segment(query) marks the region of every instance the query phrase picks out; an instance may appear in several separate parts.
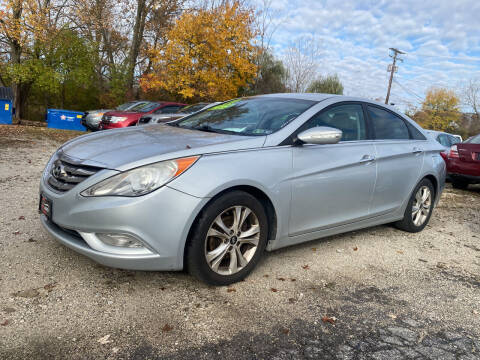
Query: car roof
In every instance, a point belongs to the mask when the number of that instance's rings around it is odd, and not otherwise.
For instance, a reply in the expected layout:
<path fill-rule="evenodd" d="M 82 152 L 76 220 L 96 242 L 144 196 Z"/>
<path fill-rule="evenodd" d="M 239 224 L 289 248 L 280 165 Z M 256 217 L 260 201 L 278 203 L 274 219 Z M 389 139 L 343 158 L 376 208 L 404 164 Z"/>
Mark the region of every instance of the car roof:
<path fill-rule="evenodd" d="M 267 97 L 292 99 L 307 100 L 313 101 L 320 102 L 327 99 L 335 97 L 338 102 L 347 101 L 355 101 L 368 103 L 377 105 L 391 110 L 397 113 L 400 112 L 395 107 L 373 100 L 366 98 L 356 97 L 344 95 L 329 94 L 321 93 L 276 93 L 272 94 L 268 94 L 252 96 L 253 97 Z"/>

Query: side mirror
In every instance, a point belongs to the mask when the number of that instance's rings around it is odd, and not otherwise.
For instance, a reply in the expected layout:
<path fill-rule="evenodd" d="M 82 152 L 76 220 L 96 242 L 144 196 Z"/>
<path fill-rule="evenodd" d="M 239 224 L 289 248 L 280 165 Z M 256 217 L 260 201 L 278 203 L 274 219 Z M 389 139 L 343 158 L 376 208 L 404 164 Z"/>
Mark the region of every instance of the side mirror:
<path fill-rule="evenodd" d="M 297 137 L 302 143 L 313 144 L 334 144 L 339 142 L 342 137 L 342 131 L 338 129 L 330 127 L 326 127 L 320 126 L 322 127 L 314 127 L 306 130 L 298 134 Z"/>

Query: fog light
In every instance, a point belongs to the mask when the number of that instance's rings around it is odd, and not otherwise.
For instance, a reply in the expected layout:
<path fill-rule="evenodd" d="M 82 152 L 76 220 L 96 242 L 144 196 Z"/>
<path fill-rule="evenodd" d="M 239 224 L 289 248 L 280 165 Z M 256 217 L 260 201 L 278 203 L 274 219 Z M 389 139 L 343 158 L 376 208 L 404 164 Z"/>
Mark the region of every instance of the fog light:
<path fill-rule="evenodd" d="M 107 233 L 96 233 L 96 237 L 104 243 L 112 246 L 132 248 L 141 248 L 144 246 L 140 242 L 133 237 L 129 235 L 125 234 Z"/>

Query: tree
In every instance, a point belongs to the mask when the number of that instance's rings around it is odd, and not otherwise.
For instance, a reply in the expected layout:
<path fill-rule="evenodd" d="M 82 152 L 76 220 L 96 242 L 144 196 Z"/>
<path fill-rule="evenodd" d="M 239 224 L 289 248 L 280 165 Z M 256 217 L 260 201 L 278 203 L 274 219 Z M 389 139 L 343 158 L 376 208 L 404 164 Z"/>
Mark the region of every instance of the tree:
<path fill-rule="evenodd" d="M 257 73 L 252 85 L 245 93 L 251 95 L 260 94 L 264 94 L 286 92 L 286 80 L 287 72 L 281 60 L 277 60 L 270 52 L 266 51 L 258 56 L 257 61 Z"/>
<path fill-rule="evenodd" d="M 316 93 L 321 93 L 343 95 L 343 86 L 337 74 L 333 75 L 321 76 L 317 79 L 312 82 L 307 89 L 307 92 Z"/>
<path fill-rule="evenodd" d="M 8 64 L 5 69 L 10 81 L 14 94 L 14 107 L 16 111 L 15 117 L 20 118 L 23 116 L 29 91 L 34 80 L 34 75 L 29 71 L 32 64 L 25 64 L 25 62 L 36 58 L 35 45 L 47 32 L 47 15 L 49 11 L 54 5 L 48 1 L 20 0 L 6 0 L 0 4 L 0 42 L 7 51 Z M 3 77 L 1 82 L 7 82 Z"/>
<path fill-rule="evenodd" d="M 480 79 L 470 79 L 468 83 L 465 87 L 463 92 L 464 102 L 471 107 L 478 120 L 480 120 Z"/>
<path fill-rule="evenodd" d="M 303 92 L 305 91 L 310 80 L 315 77 L 318 65 L 317 60 L 320 52 L 318 44 L 313 38 L 300 37 L 287 49 L 284 61 L 288 72 L 288 86 L 290 91 L 295 92 Z"/>
<path fill-rule="evenodd" d="M 423 101 L 421 110 L 414 115 L 414 120 L 418 122 L 423 127 L 429 129 L 441 131 L 455 131 L 458 127 L 461 116 L 459 104 L 460 102 L 456 94 L 451 90 L 440 88 L 430 88 L 426 94 L 425 100 Z"/>
<path fill-rule="evenodd" d="M 181 99 L 194 101 L 203 100 L 211 101 L 216 100 L 224 100 L 237 96 L 240 90 L 245 87 L 254 78 L 256 71 L 254 60 L 255 53 L 252 43 L 255 34 L 252 28 L 252 10 L 242 8 L 239 2 L 226 3 L 213 8 L 185 11 L 167 35 L 168 41 L 163 49 L 152 49 L 152 72 L 143 76 L 141 80 L 141 86 L 144 91 L 163 89 L 173 94 L 177 94 Z"/>

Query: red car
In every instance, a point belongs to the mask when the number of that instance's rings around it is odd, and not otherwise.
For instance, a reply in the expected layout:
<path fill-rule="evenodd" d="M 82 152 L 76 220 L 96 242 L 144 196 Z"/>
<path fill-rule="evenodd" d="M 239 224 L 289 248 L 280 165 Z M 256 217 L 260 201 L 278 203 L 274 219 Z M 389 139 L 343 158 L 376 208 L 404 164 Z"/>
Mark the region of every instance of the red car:
<path fill-rule="evenodd" d="M 99 129 L 108 129 L 121 128 L 131 126 L 135 126 L 139 119 L 146 114 L 163 114 L 174 113 L 185 106 L 186 104 L 171 102 L 144 102 L 126 111 L 112 111 L 105 113 L 99 126 Z"/>
<path fill-rule="evenodd" d="M 469 184 L 475 184 L 480 183 L 480 135 L 477 135 L 463 142 L 452 146 L 448 155 L 447 170 L 452 182 L 452 187 L 463 189 L 467 188 Z"/>

